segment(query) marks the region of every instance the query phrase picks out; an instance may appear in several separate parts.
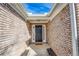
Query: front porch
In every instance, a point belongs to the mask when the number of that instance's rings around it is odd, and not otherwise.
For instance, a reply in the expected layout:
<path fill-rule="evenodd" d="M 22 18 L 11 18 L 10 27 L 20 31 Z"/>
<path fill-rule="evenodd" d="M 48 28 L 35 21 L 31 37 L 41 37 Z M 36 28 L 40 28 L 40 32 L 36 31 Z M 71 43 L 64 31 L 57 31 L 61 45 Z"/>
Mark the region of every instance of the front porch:
<path fill-rule="evenodd" d="M 25 50 L 29 50 L 27 54 L 26 53 L 22 55 L 24 55 L 27 56 L 25 55 L 30 56 L 49 56 L 49 54 L 47 50 L 49 48 L 50 48 L 48 44 L 47 35 L 47 27 L 48 21 L 45 20 L 41 21 L 40 19 L 40 22 L 36 20 L 30 20 L 32 21 L 28 20 L 29 27 L 28 27 L 31 37 L 32 38 L 28 41 L 29 43 L 28 44 L 28 48 Z"/>
<path fill-rule="evenodd" d="M 79 4 L 69 4 L 65 3 L 61 4 L 63 3 L 54 4 L 51 10 L 48 14 L 44 13 L 44 15 L 32 15 L 30 16 L 26 14 L 26 10 L 24 9 L 23 4 L 9 4 L 3 3 L 5 4 L 0 4 L 0 55 L 18 56 L 22 55 L 22 56 L 26 55 L 24 56 L 47 56 L 49 55 L 47 51 L 48 48 L 51 48 L 52 52 L 53 50 L 57 56 L 66 56 L 79 55 L 78 50 L 79 52 L 78 46 L 79 48 L 78 40 L 79 28 L 78 24 L 79 16 L 78 18 L 79 14 Z M 74 13 L 76 12 L 77 14 Z"/>

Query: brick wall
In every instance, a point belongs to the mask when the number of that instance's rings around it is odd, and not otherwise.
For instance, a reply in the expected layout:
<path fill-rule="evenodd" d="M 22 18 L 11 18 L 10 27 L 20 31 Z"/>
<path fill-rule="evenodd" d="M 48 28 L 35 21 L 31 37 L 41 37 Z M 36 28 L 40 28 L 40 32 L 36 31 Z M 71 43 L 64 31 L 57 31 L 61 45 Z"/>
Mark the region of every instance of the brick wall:
<path fill-rule="evenodd" d="M 14 12 L 11 12 L 10 9 L 6 8 L 6 4 L 5 6 L 3 3 L 4 7 L 0 4 L 0 55 L 20 55 L 23 51 L 24 53 L 24 51 L 26 47 L 26 46 L 25 42 L 30 38 L 28 30 L 26 24 L 21 17 L 17 16 L 19 15 Z"/>
<path fill-rule="evenodd" d="M 49 41 L 48 42 L 50 46 L 54 51 L 57 55 L 62 56 L 67 56 L 72 55 L 72 45 L 71 41 L 72 43 L 71 36 L 71 27 L 69 13 L 69 6 L 68 5 L 57 15 L 56 15 L 54 19 L 53 18 L 51 22 L 49 22 L 48 27 L 48 39 Z"/>

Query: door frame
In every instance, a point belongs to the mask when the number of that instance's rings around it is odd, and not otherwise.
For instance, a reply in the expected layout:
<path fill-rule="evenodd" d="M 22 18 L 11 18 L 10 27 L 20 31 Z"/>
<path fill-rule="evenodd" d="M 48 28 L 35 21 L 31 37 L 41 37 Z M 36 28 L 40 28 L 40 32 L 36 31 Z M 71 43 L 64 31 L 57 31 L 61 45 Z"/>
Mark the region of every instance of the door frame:
<path fill-rule="evenodd" d="M 38 43 L 36 42 L 35 41 L 35 26 L 38 25 L 42 25 L 42 42 L 40 43 L 45 43 L 46 41 L 46 25 L 44 24 L 33 24 L 32 27 L 32 43 Z"/>

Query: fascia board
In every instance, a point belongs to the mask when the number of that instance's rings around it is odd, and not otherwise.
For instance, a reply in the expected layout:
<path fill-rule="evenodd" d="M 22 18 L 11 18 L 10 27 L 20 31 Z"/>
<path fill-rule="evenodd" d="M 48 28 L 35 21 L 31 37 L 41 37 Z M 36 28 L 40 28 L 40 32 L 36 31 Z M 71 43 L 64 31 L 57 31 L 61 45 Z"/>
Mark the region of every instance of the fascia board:
<path fill-rule="evenodd" d="M 27 15 L 26 14 L 22 8 L 22 6 L 21 5 L 17 3 L 18 4 L 14 3 L 15 4 L 10 3 L 9 5 L 19 14 L 26 20 Z"/>

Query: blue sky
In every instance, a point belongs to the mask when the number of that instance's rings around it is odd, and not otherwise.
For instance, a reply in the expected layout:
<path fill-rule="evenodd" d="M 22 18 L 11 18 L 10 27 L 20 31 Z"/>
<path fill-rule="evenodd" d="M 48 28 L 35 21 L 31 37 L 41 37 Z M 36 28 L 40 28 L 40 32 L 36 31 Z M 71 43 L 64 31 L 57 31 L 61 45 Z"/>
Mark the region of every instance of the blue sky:
<path fill-rule="evenodd" d="M 23 5 L 25 9 L 25 11 L 26 9 L 28 13 L 29 12 L 33 14 L 41 14 L 48 13 L 50 10 L 52 6 L 52 4 L 50 3 L 24 3 Z"/>

